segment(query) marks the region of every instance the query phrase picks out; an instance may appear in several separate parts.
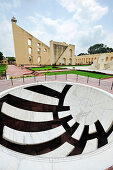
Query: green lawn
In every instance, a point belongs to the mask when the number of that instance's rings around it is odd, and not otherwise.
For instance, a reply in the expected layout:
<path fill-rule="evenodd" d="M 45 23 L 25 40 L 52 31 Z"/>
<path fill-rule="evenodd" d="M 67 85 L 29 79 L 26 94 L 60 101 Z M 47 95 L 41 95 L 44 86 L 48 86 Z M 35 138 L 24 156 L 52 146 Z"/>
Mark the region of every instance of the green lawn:
<path fill-rule="evenodd" d="M 0 72 L 1 74 L 5 74 L 6 68 L 7 70 L 7 65 L 0 65 Z"/>
<path fill-rule="evenodd" d="M 36 71 L 40 71 L 49 70 L 53 70 L 64 69 L 65 67 L 69 67 L 82 66 L 90 66 L 88 65 L 73 65 L 75 66 L 70 65 L 66 66 L 67 65 L 64 65 L 60 66 L 48 66 L 42 67 L 38 67 L 34 68 L 36 67 L 32 68 L 28 68 L 31 70 Z M 55 67 L 57 68 L 54 68 Z"/>
<path fill-rule="evenodd" d="M 55 72 L 51 72 L 43 73 L 44 74 L 49 75 L 53 75 L 57 74 L 55 75 L 68 74 L 74 74 L 88 77 L 89 75 L 89 77 L 99 79 L 104 78 L 113 77 L 113 76 L 101 74 L 94 73 L 81 71 L 73 70 L 71 71 L 67 71 Z"/>
<path fill-rule="evenodd" d="M 53 70 L 64 69 L 64 68 L 60 66 L 61 67 L 57 66 L 44 66 L 46 67 L 42 67 L 30 68 L 28 69 L 35 71 L 40 71 L 49 70 Z M 57 68 L 54 68 L 55 67 Z"/>

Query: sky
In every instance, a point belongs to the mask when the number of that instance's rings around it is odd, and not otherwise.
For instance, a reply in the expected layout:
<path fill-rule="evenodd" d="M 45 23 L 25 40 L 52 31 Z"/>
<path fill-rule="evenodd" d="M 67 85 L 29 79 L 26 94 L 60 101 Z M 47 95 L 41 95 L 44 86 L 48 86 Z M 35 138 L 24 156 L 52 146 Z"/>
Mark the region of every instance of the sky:
<path fill-rule="evenodd" d="M 17 20 L 17 25 L 18 25 L 46 44 L 49 46 L 49 41 L 51 40 L 65 42 L 69 44 L 75 44 L 75 54 L 77 55 L 82 52 L 87 53 L 88 48 L 93 45 L 99 43 L 103 43 L 109 47 L 113 48 L 113 0 L 0 0 L 0 50 L 4 56 L 15 56 L 13 38 L 11 20 L 12 16 L 15 16 Z"/>

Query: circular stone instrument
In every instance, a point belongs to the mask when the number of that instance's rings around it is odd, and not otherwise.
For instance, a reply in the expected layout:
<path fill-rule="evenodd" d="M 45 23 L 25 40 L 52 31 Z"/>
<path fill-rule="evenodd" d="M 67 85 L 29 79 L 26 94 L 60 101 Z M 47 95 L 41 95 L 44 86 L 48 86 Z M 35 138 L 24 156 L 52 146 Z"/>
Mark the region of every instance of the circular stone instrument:
<path fill-rule="evenodd" d="M 6 170 L 22 170 L 23 168 L 26 170 L 36 169 L 41 170 L 57 170 L 61 169 L 70 170 L 89 169 L 105 169 L 113 164 L 113 95 L 99 89 L 89 86 L 80 84 L 55 82 L 41 82 L 43 83 L 38 83 L 21 86 L 4 91 L 0 95 L 0 168 Z"/>

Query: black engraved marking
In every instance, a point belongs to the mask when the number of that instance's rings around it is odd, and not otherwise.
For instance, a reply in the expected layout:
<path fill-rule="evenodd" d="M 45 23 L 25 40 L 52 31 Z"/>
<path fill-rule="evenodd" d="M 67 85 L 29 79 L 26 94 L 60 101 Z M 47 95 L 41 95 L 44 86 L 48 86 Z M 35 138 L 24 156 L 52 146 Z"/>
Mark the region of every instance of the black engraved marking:
<path fill-rule="evenodd" d="M 26 87 L 25 89 L 29 90 L 33 92 L 39 93 L 45 95 L 56 98 L 60 98 L 60 92 L 57 91 L 43 85 L 35 85 L 37 86 Z"/>
<path fill-rule="evenodd" d="M 98 148 L 99 148 L 107 144 L 108 142 L 106 133 L 103 128 L 100 122 L 98 120 L 95 124 L 97 131 L 98 144 Z"/>
<path fill-rule="evenodd" d="M 29 101 L 18 97 L 14 96 L 10 94 L 6 95 L 5 97 L 1 98 L 1 102 L 2 100 L 4 101 L 8 104 L 21 109 L 26 110 L 38 112 L 50 112 L 61 111 L 65 111 L 69 110 L 69 106 L 62 106 L 62 108 L 61 108 L 58 106 L 54 105 L 44 104 L 36 102 Z"/>
<path fill-rule="evenodd" d="M 54 125 L 56 127 L 61 126 L 61 122 L 66 122 L 72 119 L 72 116 L 70 115 L 66 117 L 62 118 L 58 120 L 58 119 L 53 121 L 39 122 L 32 122 L 20 120 L 10 117 L 2 113 L 0 113 L 0 121 L 1 125 L 0 123 L 1 127 L 0 130 L 2 130 L 3 124 L 2 126 L 2 122 L 4 122 L 4 126 L 7 126 L 11 128 L 19 131 L 30 132 L 37 132 L 44 131 L 48 130 L 53 129 Z"/>
<path fill-rule="evenodd" d="M 32 122 L 20 120 L 14 118 L 4 114 L 4 113 L 0 112 L 0 144 L 12 150 L 26 154 L 33 155 L 39 155 L 47 153 L 51 151 L 53 151 L 62 145 L 66 142 L 67 142 L 74 146 L 74 147 L 73 151 L 68 156 L 80 154 L 84 151 L 84 149 L 88 140 L 91 140 L 97 138 L 98 142 L 98 148 L 102 147 L 108 143 L 108 139 L 107 139 L 113 131 L 113 122 L 112 124 L 107 132 L 106 133 L 100 121 L 95 122 L 96 130 L 97 131 L 89 135 L 89 126 L 85 124 L 83 131 L 81 135 L 80 140 L 74 139 L 72 136 L 79 126 L 79 123 L 75 122 L 75 123 L 71 128 L 68 124 L 68 120 L 69 122 L 72 118 L 72 116 L 70 115 L 63 118 L 59 119 L 58 114 L 58 112 L 62 111 L 66 111 L 70 110 L 70 106 L 64 106 L 64 100 L 66 95 L 68 91 L 71 87 L 73 85 L 66 85 L 63 89 L 61 93 L 54 90 L 43 85 L 36 85 L 38 86 L 33 86 L 25 88 L 26 89 L 33 92 L 42 94 L 59 99 L 59 101 L 58 105 L 52 105 L 46 104 L 30 101 L 8 94 L 0 99 L 0 111 L 4 102 L 5 102 L 10 105 L 21 109 L 26 110 L 37 112 L 45 112 L 41 114 L 46 114 L 46 112 L 51 112 L 53 113 L 53 119 L 52 121 L 40 122 Z M 3 138 L 3 130 L 4 126 L 6 126 L 19 131 L 30 132 L 39 132 L 49 130 L 60 126 L 62 125 L 63 126 L 66 132 L 58 137 L 52 140 L 39 144 L 22 144 L 17 144 L 13 142 L 11 142 Z"/>

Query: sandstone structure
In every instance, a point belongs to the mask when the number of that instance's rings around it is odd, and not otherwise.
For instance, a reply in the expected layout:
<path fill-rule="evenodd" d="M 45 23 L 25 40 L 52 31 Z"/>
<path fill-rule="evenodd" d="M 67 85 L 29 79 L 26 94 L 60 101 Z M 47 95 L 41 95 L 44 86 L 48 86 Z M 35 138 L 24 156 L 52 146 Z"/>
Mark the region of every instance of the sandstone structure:
<path fill-rule="evenodd" d="M 86 55 L 76 56 L 76 61 L 74 62 L 78 65 L 79 64 L 80 65 L 84 64 L 82 65 L 86 64 L 86 65 L 95 63 L 95 62 L 99 64 L 101 62 L 103 62 L 103 59 L 106 64 L 104 65 L 108 64 L 106 63 L 110 64 L 112 62 L 113 58 L 113 52 L 110 53 L 106 53 L 98 54 L 92 54 Z M 105 69 L 107 68 L 105 65 Z"/>
<path fill-rule="evenodd" d="M 50 47 L 45 44 L 41 41 L 17 25 L 17 21 L 15 17 L 14 17 L 11 19 L 13 31 L 14 45 L 15 49 L 16 63 L 18 66 L 25 65 L 64 65 L 68 65 L 75 64 L 75 45 L 67 44 L 64 42 L 56 42 L 52 40 L 50 42 Z"/>
<path fill-rule="evenodd" d="M 93 64 L 93 68 L 97 70 L 99 66 L 99 62 L 105 62 L 104 66 L 101 66 L 104 64 L 101 64 L 100 69 L 105 69 L 110 68 L 108 69 L 113 69 L 112 63 L 113 57 L 113 52 L 109 53 L 99 54 L 93 54 L 77 56 L 75 54 L 75 45 L 64 43 L 66 42 L 58 42 L 51 40 L 50 43 L 50 47 L 45 44 L 41 41 L 17 25 L 17 21 L 15 17 L 14 17 L 11 19 L 13 31 L 14 44 L 15 50 L 16 62 L 17 66 L 26 65 L 71 65 L 86 65 Z M 102 56 L 106 56 L 103 61 Z"/>

